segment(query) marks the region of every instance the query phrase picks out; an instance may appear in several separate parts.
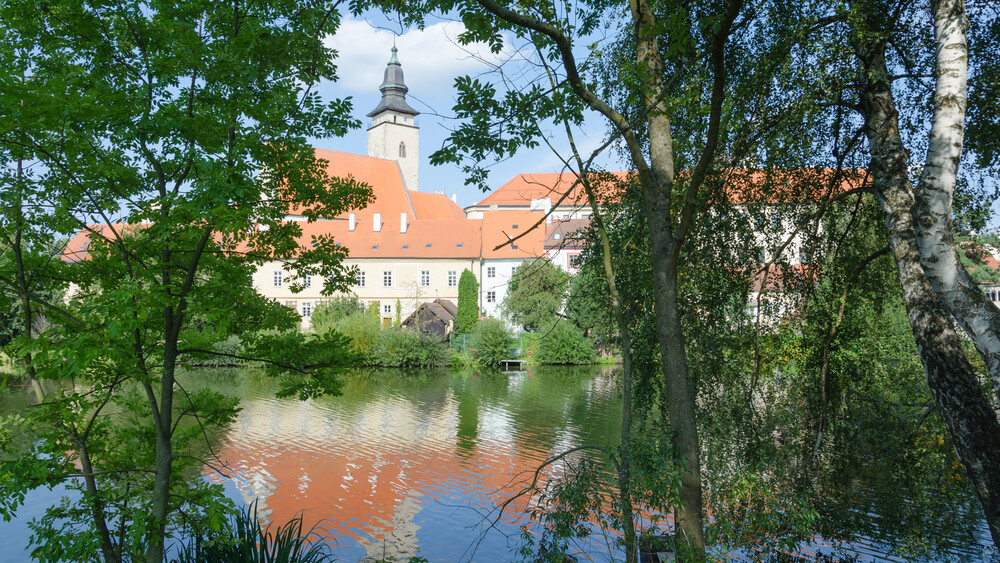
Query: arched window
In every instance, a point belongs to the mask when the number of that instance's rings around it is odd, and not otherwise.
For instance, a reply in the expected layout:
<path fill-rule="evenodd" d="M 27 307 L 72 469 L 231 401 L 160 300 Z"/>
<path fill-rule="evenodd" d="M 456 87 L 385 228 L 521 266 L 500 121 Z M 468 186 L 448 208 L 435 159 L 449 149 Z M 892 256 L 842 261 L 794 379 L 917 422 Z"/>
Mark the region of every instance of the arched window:
<path fill-rule="evenodd" d="M 401 142 L 399 146 L 399 157 L 401 158 L 405 158 L 406 156 L 406 150 L 405 143 Z"/>

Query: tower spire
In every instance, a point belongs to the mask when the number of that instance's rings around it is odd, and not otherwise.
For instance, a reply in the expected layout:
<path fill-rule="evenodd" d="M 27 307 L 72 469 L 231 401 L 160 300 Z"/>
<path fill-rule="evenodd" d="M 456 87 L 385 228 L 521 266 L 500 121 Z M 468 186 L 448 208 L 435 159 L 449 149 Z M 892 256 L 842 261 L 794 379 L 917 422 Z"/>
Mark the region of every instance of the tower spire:
<path fill-rule="evenodd" d="M 377 158 L 395 160 L 398 164 L 403 183 L 408 190 L 418 190 L 419 156 L 419 131 L 414 118 L 420 113 L 408 105 L 405 97 L 408 91 L 404 81 L 402 69 L 397 56 L 398 50 L 394 44 L 391 50 L 391 56 L 385 70 L 383 81 L 379 88 L 382 95 L 381 101 L 368 115 L 372 120 L 368 132 L 368 155 Z"/>
<path fill-rule="evenodd" d="M 394 44 L 391 50 L 391 56 L 384 73 L 384 79 L 379 89 L 382 94 L 382 99 L 375 109 L 368 113 L 368 117 L 373 117 L 384 111 L 393 111 L 408 115 L 415 116 L 420 113 L 406 103 L 405 95 L 409 91 L 404 82 L 403 73 L 397 55 L 398 50 Z"/>

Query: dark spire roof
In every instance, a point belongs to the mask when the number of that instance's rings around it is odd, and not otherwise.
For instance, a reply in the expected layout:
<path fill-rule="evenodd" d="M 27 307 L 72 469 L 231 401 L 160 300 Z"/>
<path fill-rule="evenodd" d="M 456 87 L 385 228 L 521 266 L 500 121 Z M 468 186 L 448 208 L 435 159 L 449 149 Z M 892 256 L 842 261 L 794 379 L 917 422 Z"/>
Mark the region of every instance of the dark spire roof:
<path fill-rule="evenodd" d="M 384 111 L 393 111 L 415 116 L 420 113 L 408 105 L 405 99 L 408 89 L 404 82 L 402 69 L 397 57 L 397 48 L 393 45 L 391 58 L 384 73 L 384 79 L 379 88 L 382 93 L 382 98 L 378 106 L 367 115 L 373 117 Z"/>

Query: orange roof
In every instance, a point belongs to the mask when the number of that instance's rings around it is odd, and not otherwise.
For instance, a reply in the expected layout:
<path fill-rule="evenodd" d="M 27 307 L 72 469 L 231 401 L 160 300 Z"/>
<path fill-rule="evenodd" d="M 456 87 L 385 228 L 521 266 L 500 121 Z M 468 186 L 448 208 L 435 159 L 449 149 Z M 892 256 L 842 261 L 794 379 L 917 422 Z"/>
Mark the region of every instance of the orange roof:
<path fill-rule="evenodd" d="M 89 224 L 72 237 L 65 247 L 62 256 L 62 261 L 72 263 L 90 259 L 89 248 L 92 238 L 98 236 L 112 239 L 123 234 L 142 227 L 142 225 L 135 225 L 123 223 L 108 224 Z"/>
<path fill-rule="evenodd" d="M 535 223 L 544 218 L 544 213 L 538 212 L 515 210 L 484 211 L 482 222 L 482 259 L 530 259 L 544 256 L 544 245 L 545 227 L 544 223 L 525 234 Z M 524 235 L 512 243 L 495 250 L 497 246 L 505 243 L 519 235 Z"/>
<path fill-rule="evenodd" d="M 518 175 L 480 201 L 477 205 L 482 206 L 496 205 L 503 206 L 529 206 L 533 199 L 550 198 L 554 206 L 567 191 L 571 192 L 560 205 L 566 207 L 588 204 L 583 188 L 578 184 L 574 185 L 578 176 L 574 173 L 536 173 Z M 598 197 L 606 196 L 611 186 L 598 186 Z M 630 172 L 609 172 L 616 178 L 620 180 L 626 179 Z"/>
<path fill-rule="evenodd" d="M 416 219 L 420 220 L 455 219 L 465 219 L 465 214 L 463 209 L 446 196 L 442 194 L 411 191 L 409 194 L 414 211 Z"/>
<path fill-rule="evenodd" d="M 480 253 L 482 220 L 465 220 L 408 221 L 407 233 L 400 233 L 400 216 L 383 217 L 381 231 L 373 232 L 373 222 L 359 220 L 353 233 L 348 230 L 348 222 L 343 220 L 319 221 L 311 223 L 301 222 L 302 235 L 298 239 L 300 246 L 309 247 L 313 236 L 332 235 L 335 242 L 347 248 L 351 258 L 478 258 Z"/>
<path fill-rule="evenodd" d="M 351 177 L 366 184 L 372 189 L 373 203 L 364 209 L 352 210 L 359 220 L 371 220 L 373 213 L 381 213 L 384 219 L 388 216 L 394 216 L 398 218 L 400 213 L 407 213 L 410 220 L 455 219 L 462 219 L 466 216 L 461 208 L 442 194 L 427 193 L 406 190 L 397 161 L 322 149 L 315 149 L 317 157 L 328 161 L 327 172 L 332 177 Z M 292 215 L 303 215 L 302 206 L 293 206 L 288 213 Z M 349 211 L 335 217 L 347 219 Z"/>
<path fill-rule="evenodd" d="M 813 203 L 829 199 L 833 196 L 857 188 L 863 187 L 871 180 L 866 170 L 839 170 L 827 168 L 815 169 L 783 170 L 756 170 L 736 169 L 726 172 L 724 192 L 729 203 Z"/>
<path fill-rule="evenodd" d="M 794 203 L 823 201 L 833 194 L 863 186 L 870 181 L 866 170 L 840 170 L 838 179 L 839 185 L 831 189 L 831 181 L 838 170 L 826 168 L 822 169 L 778 170 L 756 170 L 734 169 L 727 172 L 724 190 L 730 203 Z M 538 173 L 518 175 L 480 201 L 476 206 L 486 206 L 490 205 L 528 207 L 534 199 L 550 198 L 554 205 L 569 190 L 568 195 L 561 205 L 568 207 L 588 204 L 581 185 L 574 186 L 577 177 L 575 173 Z M 608 182 L 598 188 L 598 197 L 607 200 L 609 192 L 616 188 Z M 626 180 L 631 172 L 609 172 L 619 180 Z"/>
<path fill-rule="evenodd" d="M 752 273 L 751 290 L 755 292 L 766 291 L 775 291 L 798 290 L 803 288 L 810 284 L 816 285 L 821 272 L 819 267 L 813 264 L 781 264 L 772 264 L 769 268 L 756 270 Z"/>
<path fill-rule="evenodd" d="M 402 178 L 397 162 L 395 161 L 322 149 L 315 149 L 317 157 L 328 161 L 327 170 L 331 177 L 350 177 L 369 186 L 375 199 L 373 204 L 365 208 L 354 211 L 358 217 L 370 218 L 373 213 L 379 212 L 385 215 L 406 212 L 412 217 L 414 210 Z M 293 205 L 287 212 L 292 215 L 302 215 L 302 207 Z M 346 218 L 347 212 L 337 216 Z"/>

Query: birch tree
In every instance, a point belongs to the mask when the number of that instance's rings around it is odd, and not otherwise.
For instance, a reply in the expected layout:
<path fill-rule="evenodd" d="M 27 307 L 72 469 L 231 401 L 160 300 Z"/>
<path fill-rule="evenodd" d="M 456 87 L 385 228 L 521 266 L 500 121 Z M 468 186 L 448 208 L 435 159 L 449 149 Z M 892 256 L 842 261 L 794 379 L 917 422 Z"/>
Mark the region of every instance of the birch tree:
<path fill-rule="evenodd" d="M 966 357 L 951 320 L 956 318 L 972 338 L 995 380 L 997 339 L 1000 317 L 990 301 L 978 290 L 958 260 L 951 230 L 951 202 L 961 154 L 966 104 L 966 76 L 968 65 L 966 35 L 968 23 L 963 0 L 932 1 L 936 55 L 934 110 L 925 168 L 915 189 L 909 180 L 910 158 L 902 140 L 886 52 L 892 21 L 886 21 L 882 4 L 859 2 L 850 14 L 850 41 L 859 65 L 860 108 L 871 153 L 872 183 L 884 212 L 892 252 L 895 258 L 907 312 L 927 375 L 929 385 L 957 453 L 982 504 L 994 543 L 1000 546 L 1000 451 L 995 446 L 1000 437 L 1000 419 L 979 385 L 979 378 Z"/>

